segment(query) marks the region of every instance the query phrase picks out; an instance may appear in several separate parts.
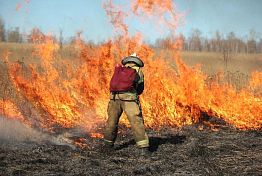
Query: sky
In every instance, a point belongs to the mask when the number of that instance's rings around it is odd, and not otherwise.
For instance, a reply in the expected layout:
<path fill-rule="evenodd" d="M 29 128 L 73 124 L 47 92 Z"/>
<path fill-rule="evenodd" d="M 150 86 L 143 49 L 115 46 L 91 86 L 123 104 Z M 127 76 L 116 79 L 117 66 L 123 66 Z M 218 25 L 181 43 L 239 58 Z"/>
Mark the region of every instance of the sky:
<path fill-rule="evenodd" d="M 59 31 L 62 30 L 64 38 L 68 38 L 75 35 L 77 31 L 83 31 L 83 37 L 88 40 L 92 40 L 96 42 L 105 40 L 113 36 L 112 26 L 111 25 L 103 7 L 103 0 L 0 0 L 0 16 L 4 21 L 7 29 L 12 28 L 19 27 L 21 32 L 28 33 L 32 28 L 37 27 L 43 32 L 58 35 Z M 240 37 L 246 37 L 251 29 L 257 31 L 257 37 L 262 37 L 262 0 L 174 0 L 174 3 L 178 11 L 185 14 L 183 22 L 178 28 L 177 33 L 182 33 L 187 36 L 191 33 L 192 29 L 200 29 L 202 37 L 212 37 L 217 30 L 226 35 L 228 33 L 232 31 Z M 161 34 L 155 27 L 155 22 L 147 23 L 134 21 L 129 18 L 128 23 L 131 33 L 141 32 L 146 40 L 153 41 L 168 34 L 168 31 L 161 31 Z M 113 0 L 113 2 L 123 4 L 128 4 L 129 0 Z"/>

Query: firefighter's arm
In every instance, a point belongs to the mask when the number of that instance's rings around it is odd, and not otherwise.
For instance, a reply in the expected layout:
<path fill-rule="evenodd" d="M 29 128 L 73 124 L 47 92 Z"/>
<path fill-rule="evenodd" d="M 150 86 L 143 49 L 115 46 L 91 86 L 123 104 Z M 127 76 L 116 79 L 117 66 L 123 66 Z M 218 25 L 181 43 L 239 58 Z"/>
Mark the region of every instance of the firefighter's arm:
<path fill-rule="evenodd" d="M 138 74 L 139 75 L 139 79 L 137 83 L 137 87 L 136 90 L 138 94 L 139 95 L 143 93 L 144 87 L 144 76 L 142 71 L 140 70 L 142 69 L 139 69 Z"/>

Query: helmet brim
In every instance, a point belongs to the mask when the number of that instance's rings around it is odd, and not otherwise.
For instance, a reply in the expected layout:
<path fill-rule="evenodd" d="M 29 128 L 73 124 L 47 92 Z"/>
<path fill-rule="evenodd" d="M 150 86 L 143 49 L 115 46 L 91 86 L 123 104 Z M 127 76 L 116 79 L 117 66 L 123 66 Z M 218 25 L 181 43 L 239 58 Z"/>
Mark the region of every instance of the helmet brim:
<path fill-rule="evenodd" d="M 122 64 L 124 65 L 130 62 L 132 62 L 136 64 L 136 65 L 140 67 L 144 67 L 144 63 L 143 62 L 140 58 L 133 56 L 129 56 L 127 57 L 122 60 Z"/>

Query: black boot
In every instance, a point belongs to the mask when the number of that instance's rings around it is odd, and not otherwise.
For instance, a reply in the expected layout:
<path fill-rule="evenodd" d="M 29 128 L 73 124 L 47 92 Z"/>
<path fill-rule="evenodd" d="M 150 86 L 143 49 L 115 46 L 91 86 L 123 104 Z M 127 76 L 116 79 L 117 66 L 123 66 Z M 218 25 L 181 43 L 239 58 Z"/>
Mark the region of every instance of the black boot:
<path fill-rule="evenodd" d="M 149 147 L 142 147 L 144 148 L 140 148 L 140 155 L 143 156 L 151 156 L 151 151 L 150 153 Z"/>
<path fill-rule="evenodd" d="M 110 153 L 114 151 L 114 145 L 115 144 L 111 143 L 105 141 L 103 145 L 102 144 L 101 152 L 108 153 Z"/>

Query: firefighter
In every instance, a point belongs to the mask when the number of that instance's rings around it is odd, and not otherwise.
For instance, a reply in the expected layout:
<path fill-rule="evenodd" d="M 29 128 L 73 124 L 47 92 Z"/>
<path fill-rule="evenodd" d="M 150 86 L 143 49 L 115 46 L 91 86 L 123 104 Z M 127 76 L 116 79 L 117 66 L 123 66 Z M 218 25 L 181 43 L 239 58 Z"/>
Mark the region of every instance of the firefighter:
<path fill-rule="evenodd" d="M 135 53 L 127 57 L 122 60 L 122 65 L 125 67 L 131 68 L 135 70 L 138 76 L 134 82 L 133 88 L 128 91 L 114 92 L 110 91 L 110 99 L 107 110 L 108 114 L 108 118 L 104 134 L 105 148 L 113 148 L 117 136 L 119 119 L 123 111 L 126 115 L 131 125 L 131 127 L 137 147 L 141 149 L 141 154 L 150 154 L 149 149 L 148 151 L 149 145 L 149 139 L 147 135 L 145 130 L 144 123 L 141 106 L 139 100 L 139 95 L 141 95 L 144 89 L 144 77 L 143 73 L 141 69 L 144 65 L 143 61 L 135 54 Z"/>

